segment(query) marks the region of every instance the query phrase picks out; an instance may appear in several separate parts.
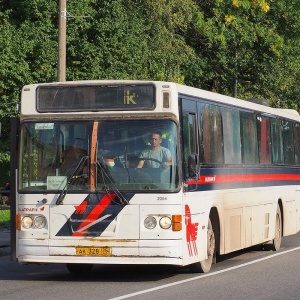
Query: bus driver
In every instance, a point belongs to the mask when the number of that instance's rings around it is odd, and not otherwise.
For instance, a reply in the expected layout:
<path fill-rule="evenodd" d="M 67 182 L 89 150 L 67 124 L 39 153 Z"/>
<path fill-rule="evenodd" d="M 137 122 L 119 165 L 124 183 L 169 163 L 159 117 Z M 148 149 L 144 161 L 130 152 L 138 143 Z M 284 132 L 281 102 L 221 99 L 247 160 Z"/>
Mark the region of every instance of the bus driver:
<path fill-rule="evenodd" d="M 170 150 L 166 148 L 161 146 L 162 138 L 162 136 L 160 132 L 156 132 L 152 133 L 150 142 L 151 144 L 151 149 L 143 150 L 139 157 L 140 160 L 137 166 L 137 168 L 143 168 L 144 166 L 152 168 L 161 168 L 159 167 L 167 168 L 167 167 L 172 165 L 172 159 Z M 162 162 L 161 164 L 155 161 L 156 160 Z M 153 159 L 155 160 L 150 160 Z"/>

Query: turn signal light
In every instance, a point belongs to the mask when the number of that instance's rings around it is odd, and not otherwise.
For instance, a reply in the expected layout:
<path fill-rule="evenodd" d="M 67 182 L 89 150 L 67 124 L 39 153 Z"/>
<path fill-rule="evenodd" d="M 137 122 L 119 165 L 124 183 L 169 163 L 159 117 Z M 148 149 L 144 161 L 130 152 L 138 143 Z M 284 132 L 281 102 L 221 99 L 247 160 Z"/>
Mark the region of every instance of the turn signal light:
<path fill-rule="evenodd" d="M 182 229 L 182 215 L 172 215 L 172 230 L 175 231 L 181 231 Z"/>
<path fill-rule="evenodd" d="M 16 230 L 21 230 L 21 215 L 19 214 L 17 214 L 15 218 L 16 224 Z"/>

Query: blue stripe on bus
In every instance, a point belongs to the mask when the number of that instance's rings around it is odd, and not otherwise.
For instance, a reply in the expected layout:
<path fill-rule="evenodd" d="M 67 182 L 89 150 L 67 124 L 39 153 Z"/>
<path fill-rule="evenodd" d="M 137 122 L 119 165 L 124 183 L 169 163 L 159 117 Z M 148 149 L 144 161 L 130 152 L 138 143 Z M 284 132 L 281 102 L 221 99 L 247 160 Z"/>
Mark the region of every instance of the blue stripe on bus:
<path fill-rule="evenodd" d="M 188 185 L 188 190 L 193 191 L 202 191 L 211 190 L 230 189 L 275 186 L 292 185 L 296 185 L 300 184 L 300 170 L 295 168 L 282 167 L 258 168 L 252 168 L 244 166 L 243 168 L 200 168 L 200 176 L 198 180 L 191 178 L 186 181 Z"/>

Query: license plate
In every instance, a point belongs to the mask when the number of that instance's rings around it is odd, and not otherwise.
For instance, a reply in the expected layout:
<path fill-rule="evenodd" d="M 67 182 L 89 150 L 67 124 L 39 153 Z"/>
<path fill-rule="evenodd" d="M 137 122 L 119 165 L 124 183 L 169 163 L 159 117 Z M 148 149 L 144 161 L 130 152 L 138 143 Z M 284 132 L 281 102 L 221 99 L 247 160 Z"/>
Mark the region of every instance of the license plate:
<path fill-rule="evenodd" d="M 111 254 L 111 248 L 107 247 L 76 247 L 76 255 L 81 256 L 110 256 Z"/>

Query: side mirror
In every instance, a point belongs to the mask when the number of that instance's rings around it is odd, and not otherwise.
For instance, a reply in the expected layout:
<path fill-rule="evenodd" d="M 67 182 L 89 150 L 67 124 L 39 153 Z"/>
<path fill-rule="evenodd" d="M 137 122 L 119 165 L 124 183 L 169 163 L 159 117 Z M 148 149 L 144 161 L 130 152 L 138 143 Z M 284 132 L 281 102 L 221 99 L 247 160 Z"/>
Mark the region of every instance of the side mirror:
<path fill-rule="evenodd" d="M 190 154 L 188 157 L 188 169 L 189 177 L 195 177 L 197 174 L 198 158 L 197 154 Z"/>

